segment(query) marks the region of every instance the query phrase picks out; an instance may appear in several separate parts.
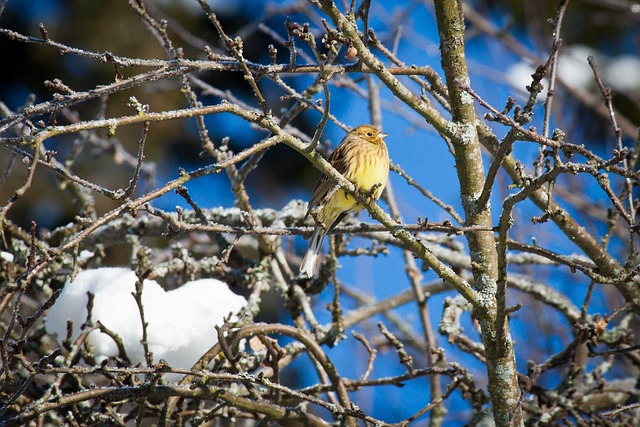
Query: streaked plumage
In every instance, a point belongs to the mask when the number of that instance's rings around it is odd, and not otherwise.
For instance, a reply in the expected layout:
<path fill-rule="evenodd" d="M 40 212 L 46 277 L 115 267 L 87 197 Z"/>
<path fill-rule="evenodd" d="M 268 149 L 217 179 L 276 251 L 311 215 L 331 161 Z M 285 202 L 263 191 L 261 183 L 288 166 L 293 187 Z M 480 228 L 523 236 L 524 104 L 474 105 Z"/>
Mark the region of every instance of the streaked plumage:
<path fill-rule="evenodd" d="M 375 127 L 371 125 L 362 125 L 349 132 L 328 159 L 329 163 L 347 179 L 363 192 L 370 192 L 375 187 L 372 196 L 376 201 L 382 193 L 388 179 L 389 159 L 387 148 L 384 139 L 387 135 L 381 132 Z M 317 217 L 323 224 L 316 224 L 310 243 L 309 248 L 300 267 L 300 278 L 309 278 L 313 276 L 321 249 L 324 236 L 342 220 L 351 213 L 359 212 L 364 207 L 342 189 L 336 187 L 336 183 L 324 174 L 319 180 L 311 196 L 306 217 L 315 206 L 320 206 Z"/>

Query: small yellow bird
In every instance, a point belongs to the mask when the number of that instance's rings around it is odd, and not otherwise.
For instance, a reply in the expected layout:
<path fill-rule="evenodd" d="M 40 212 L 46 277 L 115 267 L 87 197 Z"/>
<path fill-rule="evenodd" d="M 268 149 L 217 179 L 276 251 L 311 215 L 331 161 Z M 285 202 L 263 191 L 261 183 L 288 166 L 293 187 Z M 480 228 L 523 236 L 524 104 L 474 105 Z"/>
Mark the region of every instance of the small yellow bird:
<path fill-rule="evenodd" d="M 331 165 L 362 192 L 371 193 L 372 198 L 376 200 L 380 197 L 388 180 L 389 162 L 389 157 L 384 138 L 389 136 L 371 125 L 361 125 L 348 133 L 339 145 L 332 153 L 328 160 Z M 361 211 L 364 207 L 342 189 L 336 187 L 336 183 L 327 176 L 323 174 L 319 180 L 311 196 L 308 210 L 305 216 L 305 220 L 315 206 L 319 206 L 316 223 L 308 250 L 300 267 L 300 278 L 312 278 L 321 249 L 324 236 L 349 214 Z"/>

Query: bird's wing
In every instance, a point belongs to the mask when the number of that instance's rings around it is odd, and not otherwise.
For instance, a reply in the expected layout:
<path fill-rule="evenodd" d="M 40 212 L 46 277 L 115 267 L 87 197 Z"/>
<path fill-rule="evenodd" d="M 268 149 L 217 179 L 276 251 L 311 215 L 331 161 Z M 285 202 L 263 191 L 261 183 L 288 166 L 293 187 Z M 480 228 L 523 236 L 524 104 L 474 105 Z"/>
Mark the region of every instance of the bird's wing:
<path fill-rule="evenodd" d="M 309 207 L 305 219 L 313 208 L 319 203 L 322 203 L 328 194 L 336 184 L 335 180 L 331 179 L 328 175 L 323 174 L 318 181 L 309 201 Z M 342 143 L 333 151 L 328 160 L 329 163 L 339 172 L 344 175 L 347 169 L 346 158 L 344 154 L 344 146 Z"/>

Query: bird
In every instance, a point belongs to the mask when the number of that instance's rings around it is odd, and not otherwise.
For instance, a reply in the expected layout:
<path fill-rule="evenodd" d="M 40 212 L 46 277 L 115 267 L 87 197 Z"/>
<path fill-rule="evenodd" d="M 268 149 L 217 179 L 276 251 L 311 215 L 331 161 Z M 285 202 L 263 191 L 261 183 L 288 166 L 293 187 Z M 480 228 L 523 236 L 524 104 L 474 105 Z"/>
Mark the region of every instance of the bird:
<path fill-rule="evenodd" d="M 349 132 L 328 158 L 328 162 L 360 191 L 369 194 L 373 200 L 378 200 L 387 184 L 390 160 L 384 138 L 389 135 L 382 132 L 372 125 L 366 124 L 357 127 Z M 304 221 L 316 206 L 315 225 L 308 249 L 300 266 L 299 275 L 300 279 L 308 279 L 313 277 L 317 262 L 325 235 L 343 220 L 347 215 L 361 211 L 364 207 L 351 195 L 341 188 L 337 187 L 334 180 L 323 174 L 318 181 L 310 198 L 308 209 Z"/>

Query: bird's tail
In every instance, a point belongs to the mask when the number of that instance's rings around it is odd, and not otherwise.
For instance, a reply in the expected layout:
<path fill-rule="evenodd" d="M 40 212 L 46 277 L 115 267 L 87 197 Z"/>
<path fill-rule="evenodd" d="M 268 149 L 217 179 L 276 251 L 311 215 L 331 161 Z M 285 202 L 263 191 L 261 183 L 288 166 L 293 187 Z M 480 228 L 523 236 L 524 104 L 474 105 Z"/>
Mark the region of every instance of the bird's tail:
<path fill-rule="evenodd" d="M 311 278 L 313 277 L 319 255 L 321 251 L 322 244 L 326 231 L 321 227 L 317 226 L 314 230 L 313 234 L 311 238 L 308 250 L 305 255 L 299 269 L 299 277 L 305 279 Z"/>

